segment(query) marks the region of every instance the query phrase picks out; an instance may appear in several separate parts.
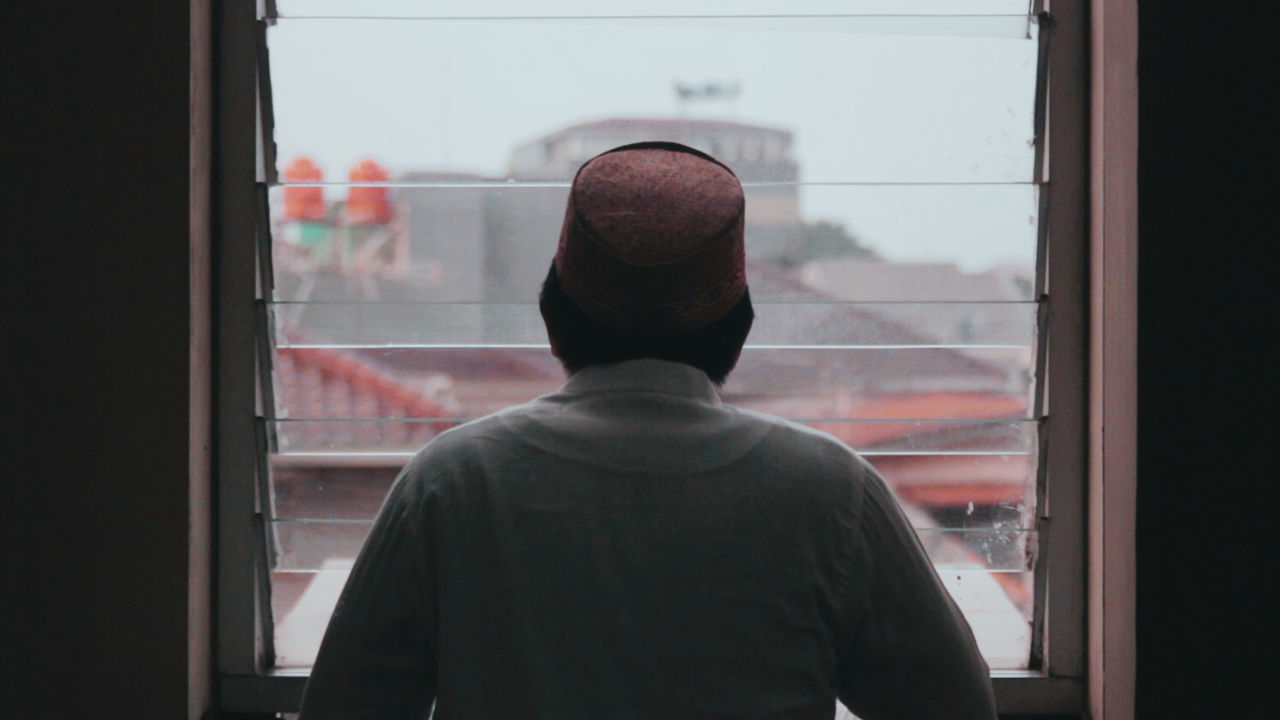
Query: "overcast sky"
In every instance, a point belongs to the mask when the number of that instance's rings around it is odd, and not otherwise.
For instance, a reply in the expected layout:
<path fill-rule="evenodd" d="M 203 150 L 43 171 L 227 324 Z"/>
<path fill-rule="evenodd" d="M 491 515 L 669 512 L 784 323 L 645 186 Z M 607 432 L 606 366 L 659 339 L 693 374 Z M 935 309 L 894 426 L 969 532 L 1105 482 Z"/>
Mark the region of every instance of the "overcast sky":
<path fill-rule="evenodd" d="M 326 170 L 326 180 L 342 180 L 355 161 L 370 156 L 396 172 L 449 169 L 503 178 L 513 147 L 574 123 L 612 117 L 712 117 L 791 130 L 802 182 L 838 184 L 801 187 L 802 212 L 807 220 L 835 220 L 891 260 L 953 262 L 970 271 L 1010 262 L 1031 263 L 1035 254 L 1035 201 L 1030 179 L 1036 41 L 1027 37 L 1026 3 L 1009 0 L 737 2 L 554 2 L 535 5 L 545 14 L 645 15 L 730 13 L 754 17 L 513 20 L 441 18 L 528 15 L 535 3 L 281 0 L 281 18 L 269 33 L 277 142 L 282 166 L 299 153 L 309 155 Z M 680 104 L 673 88 L 676 83 L 737 83 L 742 90 L 736 100 Z M 896 13 L 946 12 L 949 16 L 867 17 L 887 10 Z M 847 17 L 757 17 L 762 14 L 828 15 L 837 9 Z M 393 19 L 332 19 L 353 12 Z M 843 185 L 837 183 L 941 183 L 948 185 Z"/>

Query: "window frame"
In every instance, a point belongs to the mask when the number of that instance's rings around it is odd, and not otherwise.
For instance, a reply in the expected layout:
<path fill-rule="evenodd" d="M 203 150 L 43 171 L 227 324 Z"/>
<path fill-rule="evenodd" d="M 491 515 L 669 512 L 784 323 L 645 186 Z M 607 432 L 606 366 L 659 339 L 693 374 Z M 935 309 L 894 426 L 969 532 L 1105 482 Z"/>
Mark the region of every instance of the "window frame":
<path fill-rule="evenodd" d="M 1042 217 L 1037 296 L 1041 302 L 1040 366 L 1052 382 L 1037 381 L 1035 417 L 1052 416 L 1042 420 L 1039 523 L 1040 557 L 1036 571 L 1037 611 L 1032 655 L 1043 659 L 1038 670 L 992 672 L 1000 713 L 1102 713 L 1104 706 L 1119 714 L 1132 712 L 1132 683 L 1103 697 L 1101 672 L 1132 678 L 1132 581 L 1133 522 L 1124 511 L 1133 503 L 1136 365 L 1133 335 L 1136 256 L 1136 151 L 1136 139 L 1121 142 L 1117 161 L 1106 137 L 1136 125 L 1136 95 L 1116 69 L 1136 68 L 1135 0 L 1035 0 L 1032 8 L 1041 19 L 1041 73 L 1037 91 L 1037 174 L 1053 180 L 1041 186 Z M 273 444 L 269 429 L 257 421 L 272 400 L 261 372 L 272 349 L 262 346 L 270 284 L 266 187 L 275 180 L 264 33 L 275 3 L 250 0 L 222 0 L 217 9 L 217 68 L 216 275 L 217 579 L 217 668 L 222 710 L 232 712 L 295 712 L 308 673 L 268 668 L 273 630 L 270 626 L 268 530 L 264 525 L 266 452 Z M 1119 503 L 1117 513 L 1102 512 Z"/>

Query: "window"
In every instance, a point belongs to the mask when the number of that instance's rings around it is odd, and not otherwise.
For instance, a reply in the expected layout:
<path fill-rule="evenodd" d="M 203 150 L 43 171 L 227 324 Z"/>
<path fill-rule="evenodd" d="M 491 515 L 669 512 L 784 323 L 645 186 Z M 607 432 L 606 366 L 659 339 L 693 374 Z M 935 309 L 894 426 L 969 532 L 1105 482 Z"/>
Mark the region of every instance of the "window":
<path fill-rule="evenodd" d="M 1002 710 L 1076 711 L 1082 706 L 1084 413 L 1084 42 L 1081 3 L 1057 3 L 1052 16 L 1022 0 L 707 1 L 693 13 L 684 2 L 457 2 L 278 0 L 255 15 L 245 2 L 224 8 L 224 141 L 221 418 L 221 666 L 229 709 L 290 711 L 348 568 L 396 471 L 418 447 L 449 426 L 557 388 L 564 377 L 546 347 L 535 298 L 555 246 L 569 181 L 580 162 L 610 147 L 641 139 L 672 139 L 718 155 L 736 170 L 747 192 L 748 275 L 759 317 L 739 366 L 722 391 L 726 401 L 793 419 L 837 435 L 876 465 L 897 493 L 994 669 Z"/>

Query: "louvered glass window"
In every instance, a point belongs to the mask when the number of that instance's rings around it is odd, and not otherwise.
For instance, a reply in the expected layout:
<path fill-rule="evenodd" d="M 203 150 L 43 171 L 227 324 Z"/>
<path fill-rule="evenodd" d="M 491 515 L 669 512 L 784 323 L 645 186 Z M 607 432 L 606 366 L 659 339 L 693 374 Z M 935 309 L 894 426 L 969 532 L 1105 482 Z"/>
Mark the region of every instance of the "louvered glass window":
<path fill-rule="evenodd" d="M 264 252 L 262 437 L 267 471 L 262 503 L 271 592 L 268 619 L 276 668 L 305 668 L 312 662 L 333 605 L 388 487 L 411 453 L 450 426 L 556 389 L 565 377 L 549 350 L 535 299 L 555 247 L 570 179 L 581 162 L 610 147 L 638 140 L 674 140 L 707 151 L 733 168 L 746 188 L 748 276 L 758 318 L 738 366 L 721 393 L 727 402 L 809 424 L 847 442 L 879 469 L 907 511 L 993 669 L 1027 669 L 1037 663 L 1039 509 L 1042 503 L 1045 286 L 1042 29 L 1026 0 L 789 0 L 465 2 L 281 0 L 265 35 L 262 154 L 269 252 Z"/>

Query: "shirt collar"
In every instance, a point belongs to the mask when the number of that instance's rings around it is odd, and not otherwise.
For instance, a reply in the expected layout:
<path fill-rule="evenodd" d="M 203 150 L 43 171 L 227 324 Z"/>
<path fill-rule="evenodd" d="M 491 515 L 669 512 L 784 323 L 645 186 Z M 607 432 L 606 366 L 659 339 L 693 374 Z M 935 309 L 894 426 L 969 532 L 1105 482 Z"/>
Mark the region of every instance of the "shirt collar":
<path fill-rule="evenodd" d="M 611 392 L 646 392 L 673 395 L 719 404 L 721 400 L 712 382 L 702 370 L 686 364 L 656 359 L 645 358 L 626 361 L 610 365 L 593 365 L 582 369 L 573 374 L 562 388 L 561 393 L 576 394 Z"/>

